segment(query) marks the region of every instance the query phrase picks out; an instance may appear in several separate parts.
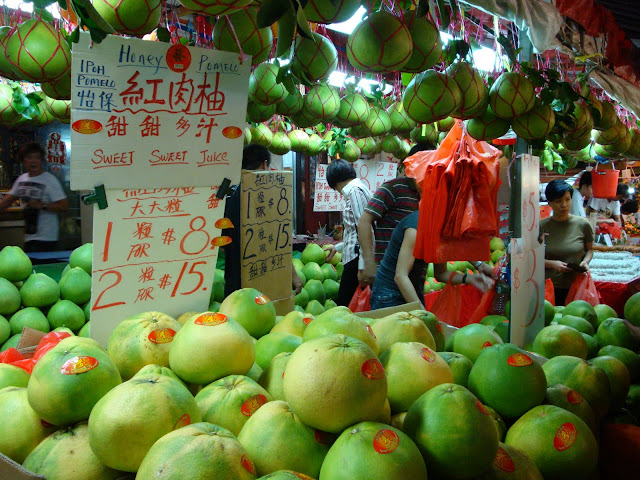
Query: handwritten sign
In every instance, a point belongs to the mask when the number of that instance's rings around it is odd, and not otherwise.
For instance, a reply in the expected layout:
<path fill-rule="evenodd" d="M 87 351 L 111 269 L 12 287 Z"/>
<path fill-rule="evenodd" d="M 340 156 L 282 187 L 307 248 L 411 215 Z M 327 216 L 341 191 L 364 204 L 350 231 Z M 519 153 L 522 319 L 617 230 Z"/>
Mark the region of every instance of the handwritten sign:
<path fill-rule="evenodd" d="M 222 170 L 236 184 L 239 180 L 239 169 L 224 169 L 231 164 L 241 162 L 251 61 L 241 62 L 235 53 L 225 52 L 109 35 L 101 44 L 91 44 L 88 33 L 81 33 L 79 43 L 73 45 L 71 130 L 72 154 L 71 186 L 73 190 L 91 189 L 101 183 L 108 188 L 148 188 L 211 185 L 212 178 L 223 179 Z"/>
<path fill-rule="evenodd" d="M 539 158 L 528 154 L 523 154 L 519 158 L 522 164 L 521 187 L 521 197 L 522 201 L 521 210 L 521 225 L 523 245 L 523 250 L 526 251 L 537 248 L 538 244 L 540 215 L 539 198 L 539 183 L 540 173 Z"/>
<path fill-rule="evenodd" d="M 397 173 L 397 163 L 374 160 L 359 160 L 353 163 L 356 174 L 371 191 L 373 194 L 383 183 L 396 177 Z M 326 171 L 327 165 L 319 164 L 316 170 L 315 190 L 314 199 L 314 211 L 318 212 L 329 211 L 342 211 L 345 207 L 345 203 L 341 194 L 329 187 L 326 178 Z"/>
<path fill-rule="evenodd" d="M 540 245 L 536 248 L 519 253 L 522 247 L 522 239 L 513 239 L 511 245 L 511 307 L 510 342 L 522 347 L 532 344 L 537 334 L 544 326 L 544 295 L 545 283 L 544 260 L 544 246 Z"/>
<path fill-rule="evenodd" d="M 241 281 L 243 287 L 255 288 L 274 301 L 292 297 L 292 265 L 291 260 L 292 248 L 293 206 L 292 202 L 293 174 L 289 171 L 252 172 L 242 171 L 241 222 Z"/>
<path fill-rule="evenodd" d="M 91 336 L 104 346 L 113 328 L 121 321 L 129 316 L 146 311 L 157 310 L 176 317 L 188 311 L 205 311 L 208 307 L 218 251 L 226 237 L 220 237 L 221 218 L 224 212 L 224 200 L 216 199 L 217 187 L 170 188 L 107 190 L 108 209 L 94 211 L 92 294 L 92 327 Z"/>

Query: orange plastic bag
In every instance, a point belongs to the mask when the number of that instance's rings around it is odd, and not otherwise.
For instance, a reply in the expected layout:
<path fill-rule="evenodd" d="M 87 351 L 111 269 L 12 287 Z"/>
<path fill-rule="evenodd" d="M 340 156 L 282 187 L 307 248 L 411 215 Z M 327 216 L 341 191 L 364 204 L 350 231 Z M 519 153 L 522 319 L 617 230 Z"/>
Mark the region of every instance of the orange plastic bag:
<path fill-rule="evenodd" d="M 551 304 L 555 306 L 555 291 L 553 283 L 550 279 L 546 279 L 545 284 L 545 300 L 549 301 Z"/>
<path fill-rule="evenodd" d="M 440 292 L 437 299 L 430 310 L 439 320 L 457 328 L 461 328 L 463 325 L 461 319 L 462 293 L 460 286 L 454 286 L 451 282 L 452 274 L 447 284 Z"/>
<path fill-rule="evenodd" d="M 358 286 L 355 292 L 349 305 L 349 309 L 354 313 L 358 312 L 362 312 L 371 310 L 370 306 L 371 290 L 369 285 L 364 288 Z"/>
<path fill-rule="evenodd" d="M 590 273 L 578 274 L 572 285 L 566 299 L 565 305 L 575 300 L 583 300 L 593 306 L 600 304 L 600 300 L 598 292 Z"/>

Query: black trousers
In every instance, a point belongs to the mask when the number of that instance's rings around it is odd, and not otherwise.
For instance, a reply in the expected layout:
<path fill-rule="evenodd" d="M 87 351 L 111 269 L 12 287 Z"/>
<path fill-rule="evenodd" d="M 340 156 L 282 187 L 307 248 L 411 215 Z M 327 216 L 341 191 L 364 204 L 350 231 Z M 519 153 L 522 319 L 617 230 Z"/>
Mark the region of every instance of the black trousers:
<path fill-rule="evenodd" d="M 570 290 L 567 288 L 554 288 L 554 290 L 555 302 L 556 306 L 565 306 L 566 299 Z"/>
<path fill-rule="evenodd" d="M 359 257 L 354 258 L 356 259 L 350 261 L 344 265 L 344 270 L 340 281 L 340 285 L 338 294 L 338 298 L 336 302 L 338 306 L 348 306 L 359 284 L 358 279 L 358 263 Z"/>
<path fill-rule="evenodd" d="M 26 241 L 24 245 L 24 252 L 44 252 L 53 251 L 57 245 L 57 241 L 50 241 L 32 240 L 30 241 Z"/>

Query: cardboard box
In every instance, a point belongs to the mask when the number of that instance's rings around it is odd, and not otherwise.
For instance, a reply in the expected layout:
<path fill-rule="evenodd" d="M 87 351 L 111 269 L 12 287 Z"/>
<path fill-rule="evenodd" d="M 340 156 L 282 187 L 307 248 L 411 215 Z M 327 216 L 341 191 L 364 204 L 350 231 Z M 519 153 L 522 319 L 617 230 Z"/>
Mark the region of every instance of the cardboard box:
<path fill-rule="evenodd" d="M 19 342 L 16 347 L 19 353 L 25 358 L 32 358 L 38 345 L 40 341 L 46 334 L 46 333 L 27 327 L 23 327 L 22 335 Z"/>

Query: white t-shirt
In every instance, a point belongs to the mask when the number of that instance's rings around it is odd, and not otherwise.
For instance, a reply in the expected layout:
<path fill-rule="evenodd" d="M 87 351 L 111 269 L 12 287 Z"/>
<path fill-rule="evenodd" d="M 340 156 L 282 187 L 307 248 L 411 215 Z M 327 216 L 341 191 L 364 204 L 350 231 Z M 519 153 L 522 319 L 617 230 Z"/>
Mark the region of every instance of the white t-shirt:
<path fill-rule="evenodd" d="M 611 218 L 616 215 L 620 215 L 621 212 L 620 207 L 620 202 L 616 200 L 611 200 L 596 198 L 595 197 L 590 199 L 588 206 L 597 212 L 599 218 Z"/>
<path fill-rule="evenodd" d="M 60 183 L 54 175 L 48 172 L 44 172 L 38 176 L 30 177 L 28 173 L 22 174 L 15 182 L 10 190 L 9 194 L 20 199 L 23 206 L 26 207 L 27 203 L 31 199 L 45 203 L 54 203 L 67 198 Z M 35 233 L 25 233 L 25 241 L 39 240 L 40 241 L 57 241 L 59 232 L 57 213 L 50 212 L 45 210 L 34 210 Z M 25 210 L 25 218 L 28 227 L 30 222 L 28 212 Z M 35 217 L 37 211 L 37 220 Z"/>
<path fill-rule="evenodd" d="M 577 216 L 586 217 L 586 213 L 584 207 L 584 198 L 578 188 L 573 190 L 571 209 L 570 213 Z"/>

